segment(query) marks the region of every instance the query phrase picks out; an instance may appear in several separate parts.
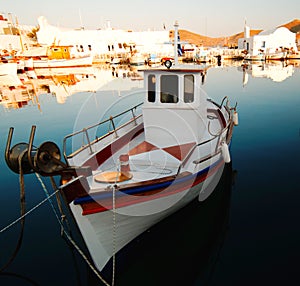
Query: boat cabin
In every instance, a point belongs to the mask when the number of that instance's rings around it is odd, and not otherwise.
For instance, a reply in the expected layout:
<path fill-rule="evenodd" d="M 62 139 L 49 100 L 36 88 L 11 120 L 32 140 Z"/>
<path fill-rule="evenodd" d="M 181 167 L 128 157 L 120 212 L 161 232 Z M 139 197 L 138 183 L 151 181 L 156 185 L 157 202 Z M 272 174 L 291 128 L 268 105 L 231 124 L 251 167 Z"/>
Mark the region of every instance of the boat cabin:
<path fill-rule="evenodd" d="M 51 46 L 47 47 L 47 55 L 49 59 L 70 59 L 71 57 L 71 50 L 72 46 Z"/>
<path fill-rule="evenodd" d="M 154 145 L 161 148 L 183 144 L 200 142 L 207 127 L 207 98 L 205 93 L 200 89 L 203 72 L 203 69 L 196 68 L 186 69 L 170 68 L 172 69 L 156 69 L 144 71 L 144 83 L 146 90 L 146 94 L 143 107 L 143 113 L 145 133 L 145 140 Z"/>

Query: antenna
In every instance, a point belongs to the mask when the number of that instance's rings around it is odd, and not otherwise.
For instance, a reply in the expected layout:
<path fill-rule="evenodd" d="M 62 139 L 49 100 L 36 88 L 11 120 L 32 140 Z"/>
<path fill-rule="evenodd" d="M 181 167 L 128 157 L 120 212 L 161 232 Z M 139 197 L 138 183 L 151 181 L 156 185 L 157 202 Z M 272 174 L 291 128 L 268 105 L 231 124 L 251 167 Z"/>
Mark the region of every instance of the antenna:
<path fill-rule="evenodd" d="M 80 24 L 81 25 L 80 28 L 82 30 L 84 30 L 84 28 L 81 15 L 81 11 L 79 8 L 79 12 Z"/>
<path fill-rule="evenodd" d="M 174 57 L 175 65 L 178 65 L 178 50 L 177 52 L 178 46 L 178 28 L 179 26 L 178 21 L 175 21 L 174 28 Z"/>

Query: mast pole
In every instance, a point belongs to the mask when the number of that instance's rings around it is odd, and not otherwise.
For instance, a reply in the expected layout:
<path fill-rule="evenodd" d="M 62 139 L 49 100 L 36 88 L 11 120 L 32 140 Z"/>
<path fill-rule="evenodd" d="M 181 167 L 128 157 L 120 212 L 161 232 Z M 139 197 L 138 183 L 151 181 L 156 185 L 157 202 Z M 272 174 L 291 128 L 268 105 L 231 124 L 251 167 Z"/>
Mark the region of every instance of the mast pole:
<path fill-rule="evenodd" d="M 179 26 L 178 21 L 175 21 L 174 28 L 174 57 L 175 65 L 178 65 L 178 49 L 177 51 L 178 47 L 178 28 Z"/>

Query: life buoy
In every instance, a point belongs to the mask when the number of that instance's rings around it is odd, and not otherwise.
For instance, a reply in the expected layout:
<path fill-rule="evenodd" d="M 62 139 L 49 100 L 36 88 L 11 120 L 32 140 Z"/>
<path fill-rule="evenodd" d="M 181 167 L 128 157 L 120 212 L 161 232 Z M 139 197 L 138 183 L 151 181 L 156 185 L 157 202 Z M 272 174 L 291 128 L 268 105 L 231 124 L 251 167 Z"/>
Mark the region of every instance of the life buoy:
<path fill-rule="evenodd" d="M 164 64 L 168 69 L 172 66 L 172 62 L 170 60 L 166 60 L 164 63 Z"/>

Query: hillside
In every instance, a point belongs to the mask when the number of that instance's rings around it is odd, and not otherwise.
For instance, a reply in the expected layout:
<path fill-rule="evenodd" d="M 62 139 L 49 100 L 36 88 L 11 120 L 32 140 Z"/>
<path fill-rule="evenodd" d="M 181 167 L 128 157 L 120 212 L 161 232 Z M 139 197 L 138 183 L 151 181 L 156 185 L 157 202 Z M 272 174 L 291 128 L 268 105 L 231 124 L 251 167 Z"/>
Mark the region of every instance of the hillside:
<path fill-rule="evenodd" d="M 227 46 L 232 47 L 237 46 L 238 40 L 238 39 L 243 37 L 245 33 L 241 32 L 240 33 L 227 37 L 221 37 L 217 38 L 209 37 L 198 34 L 185 30 L 179 30 L 180 37 L 181 41 L 185 41 L 199 46 L 201 45 L 206 46 Z M 297 39 L 300 40 L 300 19 L 296 19 L 288 23 L 277 26 L 279 27 L 283 26 L 287 28 L 291 31 L 295 33 L 297 33 Z M 251 36 L 258 34 L 263 30 L 251 30 L 250 33 Z M 170 37 L 174 38 L 172 37 L 174 31 L 170 31 Z"/>
<path fill-rule="evenodd" d="M 286 24 L 281 25 L 278 27 L 282 27 L 280 26 L 288 28 L 289 30 L 295 33 L 299 33 L 300 31 L 300 20 L 298 19 L 296 19 Z"/>

